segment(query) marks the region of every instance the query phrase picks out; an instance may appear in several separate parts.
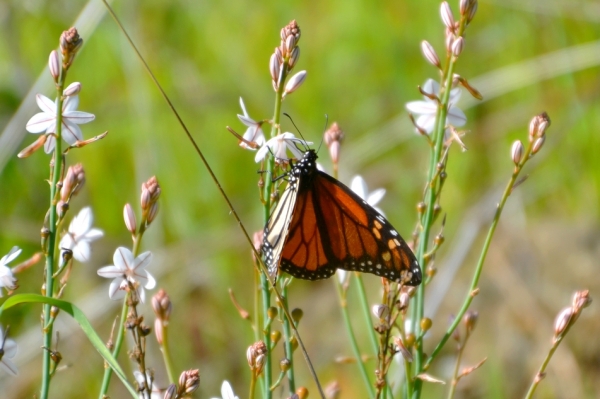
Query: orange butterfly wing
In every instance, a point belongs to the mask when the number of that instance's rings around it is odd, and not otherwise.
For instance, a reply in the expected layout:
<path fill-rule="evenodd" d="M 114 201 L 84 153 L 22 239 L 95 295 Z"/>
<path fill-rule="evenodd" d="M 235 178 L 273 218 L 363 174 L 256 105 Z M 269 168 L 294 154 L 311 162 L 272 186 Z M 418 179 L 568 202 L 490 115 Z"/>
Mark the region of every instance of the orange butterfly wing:
<path fill-rule="evenodd" d="M 281 269 L 298 278 L 314 280 L 330 277 L 337 268 L 370 273 L 409 285 L 418 285 L 421 281 L 421 271 L 414 255 L 403 239 L 384 217 L 346 186 L 327 174 L 316 169 L 316 155 L 313 150 L 309 150 L 300 162 L 296 164 L 290 173 L 290 182 L 270 221 L 265 228 L 263 249 L 269 270 L 276 273 L 278 262 Z"/>

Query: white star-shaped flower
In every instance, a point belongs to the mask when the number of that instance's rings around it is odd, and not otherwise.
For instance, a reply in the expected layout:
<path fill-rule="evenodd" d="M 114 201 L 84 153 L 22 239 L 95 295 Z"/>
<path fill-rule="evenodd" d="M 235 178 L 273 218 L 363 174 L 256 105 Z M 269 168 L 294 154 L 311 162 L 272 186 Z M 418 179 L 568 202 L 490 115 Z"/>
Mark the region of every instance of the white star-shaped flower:
<path fill-rule="evenodd" d="M 13 274 L 11 269 L 7 264 L 13 260 L 21 253 L 21 249 L 14 245 L 7 255 L 3 256 L 0 260 L 0 297 L 3 297 L 2 290 L 3 286 L 7 291 L 16 289 L 16 279 Z"/>
<path fill-rule="evenodd" d="M 406 104 L 407 110 L 417 116 L 415 124 L 429 135 L 434 129 L 435 119 L 438 107 L 438 103 L 436 101 L 424 96 L 425 101 L 413 101 Z M 466 117 L 462 110 L 455 106 L 461 95 L 461 89 L 458 87 L 451 90 L 446 121 L 446 125 L 451 125 L 457 127 L 463 126 L 466 122 Z M 438 82 L 428 78 L 422 88 L 423 92 L 438 96 L 440 88 Z"/>
<path fill-rule="evenodd" d="M 271 152 L 274 156 L 276 161 L 281 160 L 287 161 L 287 148 L 293 154 L 294 158 L 299 159 L 303 157 L 303 152 L 297 147 L 300 145 L 306 148 L 313 143 L 304 141 L 304 140 L 296 138 L 294 134 L 289 132 L 285 132 L 268 140 L 258 151 L 255 157 L 255 162 L 259 162 L 264 159 L 268 152 Z"/>
<path fill-rule="evenodd" d="M 360 175 L 356 175 L 353 179 L 351 183 L 351 189 L 382 215 L 385 216 L 382 210 L 376 206 L 381 200 L 385 196 L 386 190 L 382 188 L 377 189 L 371 192 L 368 191 L 367 185 L 365 181 Z"/>
<path fill-rule="evenodd" d="M 247 129 L 243 135 L 244 140 L 251 143 L 255 143 L 259 147 L 265 144 L 265 137 L 262 128 L 262 123 L 257 122 L 249 116 L 246 110 L 245 105 L 242 98 L 240 96 L 240 105 L 243 112 L 243 115 L 238 114 L 237 116 L 242 123 L 247 126 Z M 243 148 L 253 150 L 257 149 L 248 145 L 246 142 L 242 141 L 239 145 Z"/>
<path fill-rule="evenodd" d="M 63 236 L 59 244 L 59 248 L 73 251 L 73 257 L 80 262 L 85 262 L 89 260 L 91 251 L 90 243 L 103 236 L 103 231 L 92 227 L 93 219 L 92 211 L 90 207 L 85 207 L 74 217 L 69 226 L 68 232 Z"/>
<path fill-rule="evenodd" d="M 221 391 L 222 398 L 210 398 L 213 399 L 239 399 L 234 393 L 232 388 L 228 381 L 225 380 L 222 384 Z"/>
<path fill-rule="evenodd" d="M 5 332 L 0 325 L 0 367 L 12 375 L 15 376 L 19 373 L 14 363 L 10 360 L 16 356 L 18 348 L 15 341 L 6 337 Z"/>
<path fill-rule="evenodd" d="M 62 127 L 61 131 L 62 137 L 69 145 L 73 145 L 78 141 L 82 141 L 83 137 L 81 129 L 78 125 L 90 122 L 95 119 L 95 115 L 85 112 L 76 110 L 79 104 L 79 95 L 68 96 L 63 103 L 62 116 Z M 56 133 L 56 119 L 57 103 L 42 94 L 36 94 L 36 101 L 42 112 L 36 114 L 26 123 L 26 130 L 32 133 Z M 55 136 L 49 135 L 44 145 L 45 153 L 51 153 L 55 146 Z"/>
<path fill-rule="evenodd" d="M 110 298 L 116 300 L 124 297 L 127 288 L 130 282 L 138 291 L 138 296 L 143 303 L 145 299 L 145 293 L 144 289 L 151 289 L 155 287 L 156 281 L 145 269 L 150 263 L 152 259 L 152 255 L 150 251 L 145 252 L 141 254 L 135 259 L 131 251 L 124 247 L 119 247 L 115 252 L 113 258 L 114 265 L 106 266 L 98 270 L 98 275 L 105 278 L 110 278 L 114 279 L 111 283 L 109 289 L 109 294 Z"/>

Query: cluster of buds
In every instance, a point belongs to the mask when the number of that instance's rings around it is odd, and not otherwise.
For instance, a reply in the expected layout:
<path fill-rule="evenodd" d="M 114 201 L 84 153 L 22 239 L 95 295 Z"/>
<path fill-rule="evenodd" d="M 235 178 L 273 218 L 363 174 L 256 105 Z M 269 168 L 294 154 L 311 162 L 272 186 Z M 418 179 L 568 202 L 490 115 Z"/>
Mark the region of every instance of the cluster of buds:
<path fill-rule="evenodd" d="M 300 53 L 300 49 L 298 45 L 301 35 L 300 29 L 295 20 L 293 20 L 281 30 L 280 34 L 281 38 L 281 43 L 275 50 L 270 59 L 269 68 L 272 80 L 273 87 L 276 92 L 280 90 L 280 85 L 285 79 L 297 63 Z M 300 71 L 289 79 L 286 85 L 283 93 L 283 97 L 295 91 L 304 81 L 306 77 L 306 71 Z"/>
<path fill-rule="evenodd" d="M 163 334 L 164 336 L 163 329 L 167 327 L 172 309 L 172 303 L 169 296 L 167 294 L 162 288 L 152 297 L 152 307 L 156 316 L 154 327 L 154 330 L 157 341 L 160 345 L 163 345 Z"/>
<path fill-rule="evenodd" d="M 553 342 L 555 343 L 562 339 L 568 330 L 576 321 L 584 308 L 590 304 L 592 300 L 589 294 L 589 290 L 582 290 L 575 293 L 573 298 L 572 305 L 563 309 L 557 316 L 555 321 Z"/>
<path fill-rule="evenodd" d="M 532 118 L 529 127 L 528 137 L 531 147 L 528 157 L 530 157 L 537 153 L 542 147 L 545 141 L 545 134 L 551 122 L 547 112 L 542 112 L 542 113 Z M 516 167 L 522 166 L 522 164 L 528 160 L 523 158 L 525 151 L 524 147 L 520 140 L 516 140 L 511 147 L 511 157 Z"/>
<path fill-rule="evenodd" d="M 63 58 L 63 68 L 68 69 L 72 63 L 74 58 L 76 54 L 83 44 L 83 40 L 79 35 L 75 27 L 72 27 L 68 30 L 63 32 L 60 37 L 60 48 Z"/>
<path fill-rule="evenodd" d="M 324 136 L 324 140 L 329 150 L 330 156 L 332 160 L 335 169 L 337 172 L 337 166 L 339 161 L 340 147 L 345 135 L 344 133 L 337 123 L 338 122 L 333 122 L 329 128 L 325 131 Z"/>
<path fill-rule="evenodd" d="M 146 221 L 146 225 L 149 225 L 155 218 L 158 212 L 158 200 L 161 193 L 161 189 L 157 179 L 154 175 L 147 181 L 142 184 L 141 204 L 142 214 L 143 219 Z"/>
<path fill-rule="evenodd" d="M 263 369 L 266 359 L 267 349 L 266 344 L 262 341 L 258 341 L 248 347 L 247 352 L 247 359 L 249 367 L 253 374 L 254 378 L 258 377 L 261 373 Z"/>

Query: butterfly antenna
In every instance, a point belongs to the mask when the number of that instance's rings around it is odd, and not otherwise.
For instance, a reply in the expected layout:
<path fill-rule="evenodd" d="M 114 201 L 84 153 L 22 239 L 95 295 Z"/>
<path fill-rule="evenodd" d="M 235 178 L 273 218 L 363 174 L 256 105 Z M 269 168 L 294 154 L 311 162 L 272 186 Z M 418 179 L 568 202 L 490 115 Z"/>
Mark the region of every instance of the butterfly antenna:
<path fill-rule="evenodd" d="M 122 24 L 114 11 L 106 0 L 102 0 L 111 15 L 113 19 L 125 36 L 128 42 L 133 49 L 169 107 L 178 121 L 202 162 L 226 203 L 231 213 L 234 217 L 256 257 L 260 262 L 260 269 L 267 277 L 279 302 L 283 304 L 286 303 L 278 289 L 275 280 L 269 277 L 268 270 L 260 254 L 255 247 L 252 239 L 243 224 L 238 214 L 204 155 L 197 144 L 183 120 L 144 58 Z M 303 356 L 309 368 L 311 374 L 317 386 L 321 397 L 325 398 L 324 393 L 306 349 L 287 306 L 282 307 L 287 319 L 288 319 L 301 348 Z"/>
<path fill-rule="evenodd" d="M 327 129 L 328 123 L 328 114 L 325 114 L 325 124 L 323 130 L 324 131 L 328 130 Z M 324 135 L 322 135 L 321 140 L 319 146 L 317 150 L 317 154 L 318 153 L 323 143 L 323 139 Z"/>
<path fill-rule="evenodd" d="M 310 150 L 309 149 L 306 139 L 305 139 L 300 130 L 295 123 L 290 115 L 284 112 L 283 115 L 285 115 L 291 122 L 296 129 L 298 133 L 302 139 L 305 147 L 304 151 Z"/>

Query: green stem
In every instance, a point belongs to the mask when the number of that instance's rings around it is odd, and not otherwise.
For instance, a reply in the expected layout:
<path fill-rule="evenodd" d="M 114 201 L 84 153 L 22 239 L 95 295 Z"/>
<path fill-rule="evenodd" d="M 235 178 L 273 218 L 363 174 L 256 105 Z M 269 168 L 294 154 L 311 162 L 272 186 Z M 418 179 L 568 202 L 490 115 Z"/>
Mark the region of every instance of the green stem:
<path fill-rule="evenodd" d="M 173 364 L 168 343 L 168 327 L 161 323 L 162 335 L 162 340 L 161 349 L 163 356 L 163 358 L 167 372 L 170 384 L 176 383 Z"/>
<path fill-rule="evenodd" d="M 52 299 L 54 292 L 54 274 L 56 255 L 58 216 L 56 208 L 59 191 L 58 187 L 63 167 L 62 163 L 63 159 L 62 154 L 62 110 L 64 101 L 63 94 L 62 95 L 67 71 L 62 67 L 60 76 L 56 86 L 57 92 L 56 124 L 55 141 L 55 146 L 53 155 L 54 159 L 52 171 L 50 194 L 49 236 L 46 257 L 45 282 L 45 296 Z M 51 355 L 53 326 L 51 322 L 51 306 L 45 303 L 43 314 L 44 321 L 43 340 L 43 346 L 50 350 L 43 350 L 42 371 L 42 382 L 40 396 L 41 399 L 47 399 L 49 394 L 51 374 Z"/>
<path fill-rule="evenodd" d="M 466 338 L 465 341 L 461 346 L 460 344 L 456 360 L 453 374 L 453 378 L 451 382 L 450 387 L 448 394 L 448 399 L 452 399 L 453 398 L 455 393 L 458 380 L 457 378 L 463 353 L 464 353 L 464 348 L 466 344 Z"/>
<path fill-rule="evenodd" d="M 358 272 L 353 273 L 355 278 L 359 301 L 368 332 L 373 352 L 376 356 L 379 350 L 377 337 L 375 332 L 368 301 L 364 284 L 362 277 Z"/>
<path fill-rule="evenodd" d="M 121 316 L 119 322 L 117 323 L 118 327 L 117 337 L 114 348 L 112 352 L 113 357 L 116 359 L 120 351 L 123 342 L 125 329 L 124 326 L 124 321 L 127 317 L 128 307 L 127 302 L 129 298 L 129 293 L 124 300 L 122 308 Z M 112 374 L 112 368 L 106 366 L 105 370 L 99 396 L 99 399 L 103 399 L 107 397 L 108 388 Z"/>
<path fill-rule="evenodd" d="M 290 393 L 295 392 L 295 380 L 293 363 L 293 351 L 291 338 L 293 337 L 290 325 L 291 321 L 285 316 L 283 318 L 284 341 L 285 349 L 285 354 L 290 362 L 290 367 L 287 371 L 287 375 L 289 384 L 289 389 Z M 287 285 L 284 285 L 282 292 L 282 296 L 284 300 L 283 306 L 288 309 Z"/>
<path fill-rule="evenodd" d="M 456 57 L 448 56 L 443 75 L 443 85 L 441 88 L 441 97 L 436 116 L 435 128 L 433 132 L 434 144 L 431 154 L 428 176 L 428 185 L 425 200 L 426 208 L 422 224 L 422 230 L 419 236 L 419 243 L 417 257 L 420 265 L 424 267 L 424 256 L 427 251 L 430 234 L 434 219 L 434 207 L 436 199 L 438 195 L 439 179 L 437 167 L 441 159 L 444 141 L 444 137 L 449 100 L 451 91 Z M 413 316 L 411 329 L 418 337 L 420 334 L 420 321 L 424 315 L 425 284 L 421 284 L 417 289 L 416 302 L 416 308 L 412 313 Z M 427 367 L 423 365 L 424 360 L 423 349 L 422 345 L 417 345 L 414 364 L 415 368 L 415 375 L 419 374 Z M 415 387 L 413 394 L 413 398 L 417 399 L 421 396 L 422 381 L 417 378 L 414 382 Z M 457 37 L 462 35 L 466 26 L 466 18 L 461 18 L 459 27 L 457 33 Z M 412 383 L 410 380 L 406 383 Z"/>
<path fill-rule="evenodd" d="M 553 344 L 551 348 L 539 369 L 524 399 L 531 399 L 543 377 L 545 370 L 551 359 L 554 353 L 562 341 L 563 337 L 565 336 L 566 332 L 559 337 L 553 340 Z"/>
<path fill-rule="evenodd" d="M 336 280 L 336 286 L 340 303 L 340 307 L 345 327 L 349 337 L 352 350 L 356 359 L 358 368 L 364 383 L 368 391 L 368 397 L 373 398 L 375 397 L 375 393 L 374 388 L 370 380 L 364 363 L 358 345 L 351 323 L 347 307 L 347 302 L 345 292 L 337 279 Z"/>

